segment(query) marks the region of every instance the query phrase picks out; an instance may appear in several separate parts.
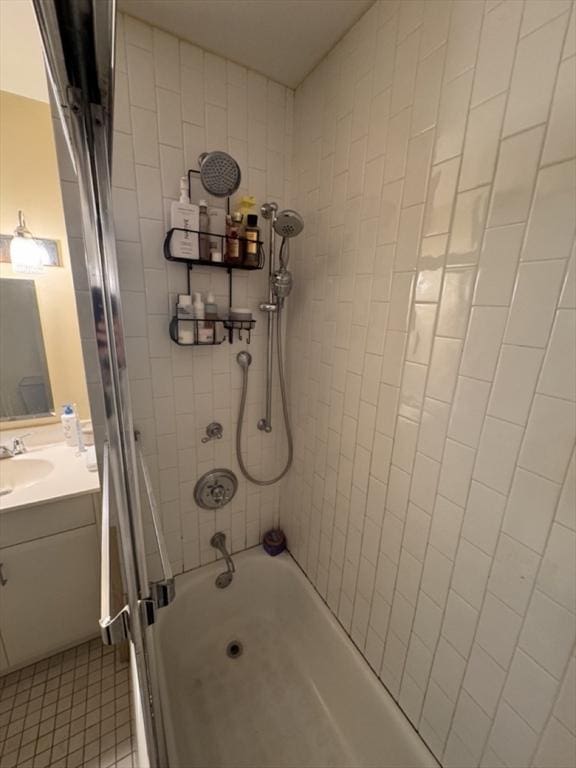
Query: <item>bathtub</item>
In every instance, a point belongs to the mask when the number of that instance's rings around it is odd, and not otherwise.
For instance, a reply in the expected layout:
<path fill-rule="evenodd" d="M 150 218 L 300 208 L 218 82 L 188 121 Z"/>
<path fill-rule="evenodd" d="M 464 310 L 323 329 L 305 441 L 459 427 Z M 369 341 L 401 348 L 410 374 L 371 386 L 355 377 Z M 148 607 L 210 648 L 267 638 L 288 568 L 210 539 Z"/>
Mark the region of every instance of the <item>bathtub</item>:
<path fill-rule="evenodd" d="M 222 560 L 177 578 L 177 597 L 173 604 L 160 612 L 157 627 L 160 683 L 171 768 L 249 768 L 310 767 L 437 768 L 438 764 L 288 553 L 272 558 L 257 547 L 234 556 L 236 572 L 231 586 L 218 590 L 213 581 L 222 568 Z"/>

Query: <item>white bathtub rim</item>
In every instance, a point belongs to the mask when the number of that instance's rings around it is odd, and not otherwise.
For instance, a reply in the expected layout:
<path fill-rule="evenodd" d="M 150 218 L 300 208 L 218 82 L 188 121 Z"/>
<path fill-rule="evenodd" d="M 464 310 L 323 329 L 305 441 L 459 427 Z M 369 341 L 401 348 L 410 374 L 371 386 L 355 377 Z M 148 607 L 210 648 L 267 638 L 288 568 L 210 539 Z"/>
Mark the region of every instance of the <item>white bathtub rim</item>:
<path fill-rule="evenodd" d="M 296 578 L 307 593 L 319 605 L 319 609 L 356 660 L 361 662 L 359 667 L 366 682 L 382 699 L 383 705 L 392 725 L 396 728 L 402 729 L 414 739 L 414 749 L 421 754 L 422 765 L 431 768 L 441 768 L 440 764 L 381 679 L 377 675 L 350 636 L 290 552 L 287 550 L 274 558 L 281 567 L 288 568 L 295 574 Z M 176 576 L 176 598 L 182 598 L 186 593 L 195 589 L 202 583 L 213 581 L 225 566 L 223 559 L 219 558 L 217 560 Z M 270 557 L 259 545 L 237 552 L 232 556 L 237 570 L 242 569 L 242 563 L 257 558 L 262 560 Z"/>

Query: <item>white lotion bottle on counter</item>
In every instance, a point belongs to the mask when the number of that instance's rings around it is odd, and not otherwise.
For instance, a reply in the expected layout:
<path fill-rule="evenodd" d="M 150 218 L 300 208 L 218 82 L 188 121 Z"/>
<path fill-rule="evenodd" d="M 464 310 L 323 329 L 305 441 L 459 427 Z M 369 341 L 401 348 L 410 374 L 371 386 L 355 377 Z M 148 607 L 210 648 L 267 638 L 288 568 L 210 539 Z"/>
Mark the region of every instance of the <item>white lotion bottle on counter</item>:
<path fill-rule="evenodd" d="M 188 194 L 188 181 L 185 176 L 180 179 L 180 200 L 171 204 L 171 228 L 179 228 L 171 234 L 170 250 L 173 257 L 197 260 L 199 257 L 197 233 L 179 231 L 180 229 L 197 231 L 199 227 L 199 207 L 191 203 Z"/>
<path fill-rule="evenodd" d="M 61 416 L 61 421 L 66 445 L 71 446 L 78 446 L 77 421 L 77 417 L 73 407 L 69 404 L 63 405 L 63 412 Z"/>

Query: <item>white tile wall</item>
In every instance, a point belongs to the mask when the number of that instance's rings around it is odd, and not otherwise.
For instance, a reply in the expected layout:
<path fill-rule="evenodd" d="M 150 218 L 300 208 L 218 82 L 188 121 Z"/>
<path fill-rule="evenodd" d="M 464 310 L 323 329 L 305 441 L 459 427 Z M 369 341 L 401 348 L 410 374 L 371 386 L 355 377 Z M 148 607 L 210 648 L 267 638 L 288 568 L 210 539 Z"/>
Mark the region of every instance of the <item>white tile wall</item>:
<path fill-rule="evenodd" d="M 119 269 L 134 420 L 141 432 L 146 458 L 159 502 L 167 545 L 175 573 L 215 559 L 208 540 L 214 531 L 223 529 L 234 552 L 257 543 L 262 533 L 278 521 L 280 488 L 249 486 L 239 471 L 233 446 L 242 378 L 234 357 L 247 343 L 224 344 L 210 349 L 179 348 L 169 340 L 168 325 L 177 294 L 186 292 L 186 268 L 164 260 L 162 247 L 172 201 L 178 197 L 179 179 L 190 168 L 196 168 L 199 153 L 213 148 L 228 151 L 240 162 L 243 180 L 233 205 L 241 195 L 254 194 L 258 206 L 267 199 L 275 199 L 281 207 L 287 204 L 291 172 L 293 109 L 293 92 L 256 73 L 204 51 L 133 18 L 119 14 L 117 30 L 117 82 L 114 125 L 113 194 Z M 276 472 L 286 453 L 277 409 L 278 429 L 269 436 L 255 429 L 264 404 L 265 324 L 256 307 L 267 295 L 267 273 L 237 273 L 234 277 L 234 304 L 253 308 L 258 322 L 249 348 L 253 355 L 245 427 L 245 460 L 256 476 L 268 477 Z M 212 514 L 197 508 L 192 497 L 195 480 L 204 472 L 217 466 L 231 467 L 240 479 L 236 499 L 224 509 Z M 61 151 L 62 178 L 71 187 L 67 207 L 69 234 L 77 241 L 75 275 L 80 303 L 89 303 L 77 206 L 78 197 L 73 170 L 65 164 L 65 151 Z M 192 290 L 213 291 L 223 310 L 227 307 L 228 287 L 225 271 L 196 268 L 192 275 Z M 89 321 L 82 330 L 92 401 L 101 398 L 92 331 Z M 225 438 L 215 443 L 200 443 L 209 422 L 222 422 Z M 147 524 L 151 560 L 155 562 L 151 531 Z M 203 196 L 199 182 L 193 193 L 197 199 Z"/>
<path fill-rule="evenodd" d="M 169 223 L 169 205 L 177 196 L 180 176 L 189 168 L 196 168 L 199 152 L 212 149 L 228 150 L 240 163 L 244 180 L 237 195 L 254 194 L 258 205 L 272 197 L 282 206 L 289 192 L 292 144 L 292 92 L 261 76 L 129 17 L 119 16 L 119 83 L 127 77 L 127 88 L 117 90 L 117 114 L 127 118 L 116 121 L 113 184 L 117 199 L 115 209 L 123 302 L 141 305 L 144 313 L 139 323 L 130 322 L 127 328 L 128 363 L 133 392 L 135 422 L 142 431 L 148 460 L 160 503 L 170 557 L 177 573 L 214 559 L 208 540 L 215 529 L 225 530 L 234 551 L 257 543 L 261 533 L 278 519 L 278 488 L 260 489 L 243 481 L 233 449 L 241 380 L 234 356 L 246 344 L 224 345 L 206 350 L 179 348 L 168 339 L 167 326 L 177 293 L 186 292 L 186 267 L 164 261 L 161 242 Z M 264 322 L 258 324 L 250 348 L 253 354 L 245 433 L 247 463 L 256 475 L 269 476 L 283 459 L 285 447 L 277 432 L 269 436 L 255 430 L 263 402 L 265 351 Z M 198 510 L 193 501 L 193 485 L 200 474 L 216 465 L 231 467 L 241 480 L 235 501 L 217 514 Z M 234 275 L 234 303 L 254 308 L 267 293 L 265 272 Z M 192 290 L 213 290 L 220 305 L 227 306 L 227 282 L 224 273 L 198 268 L 192 272 Z M 200 441 L 208 422 L 218 420 L 224 425 L 224 440 L 204 445 Z M 131 243 L 133 257 L 128 267 L 124 239 Z M 203 197 L 199 184 L 195 196 Z M 130 187 L 119 197 L 120 187 Z"/>
<path fill-rule="evenodd" d="M 294 249 L 295 288 L 290 300 L 288 343 L 296 443 L 295 466 L 282 492 L 281 517 L 294 556 L 444 766 L 569 766 L 576 761 L 575 667 L 576 613 L 575 423 L 576 419 L 576 302 L 574 241 L 576 198 L 575 57 L 574 4 L 568 0 L 434 0 L 393 2 L 377 2 L 297 89 L 295 107 L 295 205 L 303 210 L 307 228 Z"/>

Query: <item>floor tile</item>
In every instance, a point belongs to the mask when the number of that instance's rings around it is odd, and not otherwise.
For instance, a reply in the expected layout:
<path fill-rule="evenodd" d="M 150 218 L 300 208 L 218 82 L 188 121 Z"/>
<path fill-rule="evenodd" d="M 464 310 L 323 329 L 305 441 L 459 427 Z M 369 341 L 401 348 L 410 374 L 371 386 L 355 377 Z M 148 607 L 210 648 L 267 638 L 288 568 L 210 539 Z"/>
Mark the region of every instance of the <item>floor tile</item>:
<path fill-rule="evenodd" d="M 4 768 L 132 768 L 136 764 L 128 665 L 118 660 L 114 649 L 104 646 L 96 639 L 0 678 L 0 765 Z"/>

